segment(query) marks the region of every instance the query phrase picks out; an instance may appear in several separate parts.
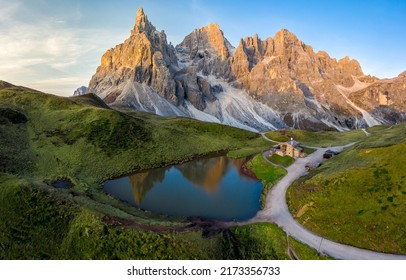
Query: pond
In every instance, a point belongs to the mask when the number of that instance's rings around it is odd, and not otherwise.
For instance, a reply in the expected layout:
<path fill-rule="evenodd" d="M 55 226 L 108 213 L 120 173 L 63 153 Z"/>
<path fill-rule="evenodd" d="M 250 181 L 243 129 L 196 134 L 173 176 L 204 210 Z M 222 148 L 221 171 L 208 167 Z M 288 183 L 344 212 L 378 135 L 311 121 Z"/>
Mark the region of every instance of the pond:
<path fill-rule="evenodd" d="M 246 159 L 231 159 L 224 157 L 206 158 L 194 160 L 184 164 L 155 169 L 112 180 L 106 181 L 103 185 L 105 192 L 120 200 L 139 208 L 158 214 L 171 216 L 196 217 L 227 221 L 235 220 L 240 221 L 246 220 L 254 216 L 260 209 L 260 195 L 262 191 L 262 183 L 242 173 L 241 168 Z"/>
<path fill-rule="evenodd" d="M 73 187 L 74 186 L 72 182 L 70 180 L 66 179 L 61 179 L 54 181 L 52 184 L 52 186 L 58 189 L 68 189 Z"/>

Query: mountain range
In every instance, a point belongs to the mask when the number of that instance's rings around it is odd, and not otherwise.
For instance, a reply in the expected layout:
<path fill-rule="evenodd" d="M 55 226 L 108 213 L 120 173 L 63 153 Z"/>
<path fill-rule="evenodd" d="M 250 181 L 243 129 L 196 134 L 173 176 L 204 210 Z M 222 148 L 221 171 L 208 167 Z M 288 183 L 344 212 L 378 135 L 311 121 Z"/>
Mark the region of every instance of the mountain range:
<path fill-rule="evenodd" d="M 324 51 L 315 52 L 312 47 L 299 40 L 297 36 L 285 29 L 280 30 L 273 37 L 263 40 L 256 35 L 241 39 L 236 49 L 226 38 L 216 23 L 194 30 L 176 47 L 168 43 L 165 31 L 158 31 L 149 21 L 142 8 L 137 11 L 134 27 L 129 38 L 122 43 L 109 50 L 102 56 L 100 65 L 90 81 L 87 92 L 96 94 L 111 106 L 132 108 L 136 110 L 150 112 L 160 115 L 189 117 L 205 121 L 221 123 L 253 131 L 288 128 L 315 130 L 331 129 L 339 131 L 360 128 L 382 124 L 392 124 L 406 120 L 406 71 L 394 79 L 380 79 L 363 73 L 361 66 L 357 61 L 346 57 L 339 60 L 332 58 Z"/>

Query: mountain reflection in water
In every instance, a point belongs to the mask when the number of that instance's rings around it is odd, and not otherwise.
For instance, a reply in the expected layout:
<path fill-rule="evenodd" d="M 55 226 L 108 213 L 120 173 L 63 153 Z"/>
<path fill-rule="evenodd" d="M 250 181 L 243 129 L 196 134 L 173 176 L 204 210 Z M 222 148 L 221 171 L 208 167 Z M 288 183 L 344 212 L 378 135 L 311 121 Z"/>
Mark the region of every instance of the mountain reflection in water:
<path fill-rule="evenodd" d="M 169 167 L 153 169 L 110 181 L 105 182 L 104 187 L 106 192 L 119 199 L 140 208 L 160 214 L 179 216 L 203 217 L 227 220 L 235 219 L 239 220 L 246 219 L 254 215 L 259 209 L 259 198 L 262 187 L 260 183 L 248 177 L 241 172 L 241 167 L 246 159 L 231 159 L 224 157 L 198 159 L 184 164 Z"/>

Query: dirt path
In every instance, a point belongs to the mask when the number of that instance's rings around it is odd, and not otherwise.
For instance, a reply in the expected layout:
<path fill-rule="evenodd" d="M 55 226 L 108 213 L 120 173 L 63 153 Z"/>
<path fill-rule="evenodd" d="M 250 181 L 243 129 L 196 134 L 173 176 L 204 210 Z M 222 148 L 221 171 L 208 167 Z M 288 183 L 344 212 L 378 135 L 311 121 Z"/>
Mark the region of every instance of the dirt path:
<path fill-rule="evenodd" d="M 386 254 L 358 248 L 331 241 L 320 236 L 306 229 L 294 219 L 288 209 L 286 198 L 286 192 L 289 186 L 296 180 L 307 172 L 306 167 L 306 163 L 319 162 L 323 161 L 323 155 L 327 149 L 332 149 L 337 151 L 341 151 L 345 148 L 356 143 L 352 143 L 347 145 L 327 148 L 319 148 L 313 153 L 305 158 L 299 158 L 290 166 L 286 170 L 288 171 L 287 175 L 278 182 L 271 190 L 268 194 L 266 201 L 266 206 L 263 210 L 258 212 L 256 216 L 249 220 L 238 224 L 248 224 L 260 222 L 271 222 L 275 223 L 282 228 L 285 232 L 301 242 L 306 244 L 322 253 L 326 254 L 337 259 L 377 259 L 381 260 L 388 259 L 406 259 L 406 255 L 402 255 Z M 263 134 L 261 134 L 265 139 L 272 141 Z"/>
<path fill-rule="evenodd" d="M 269 164 L 274 166 L 275 167 L 280 167 L 285 168 L 283 167 L 278 165 L 270 161 L 268 158 L 270 156 L 270 152 L 269 150 L 262 153 L 262 155 L 263 159 Z"/>

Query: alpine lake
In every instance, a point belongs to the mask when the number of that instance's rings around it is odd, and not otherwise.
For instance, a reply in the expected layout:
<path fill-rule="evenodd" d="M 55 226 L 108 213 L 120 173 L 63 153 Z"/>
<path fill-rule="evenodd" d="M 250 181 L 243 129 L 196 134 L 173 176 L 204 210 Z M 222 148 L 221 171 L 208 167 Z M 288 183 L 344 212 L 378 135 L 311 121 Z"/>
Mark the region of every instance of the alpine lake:
<path fill-rule="evenodd" d="M 246 158 L 233 159 L 221 156 L 220 157 L 204 158 L 198 159 L 182 164 L 148 170 L 120 178 L 107 181 L 103 183 L 103 188 L 106 193 L 118 199 L 135 207 L 157 214 L 169 216 L 192 217 L 225 221 L 243 221 L 252 218 L 260 209 L 260 195 L 262 191 L 262 183 L 244 174 L 242 168 Z"/>

